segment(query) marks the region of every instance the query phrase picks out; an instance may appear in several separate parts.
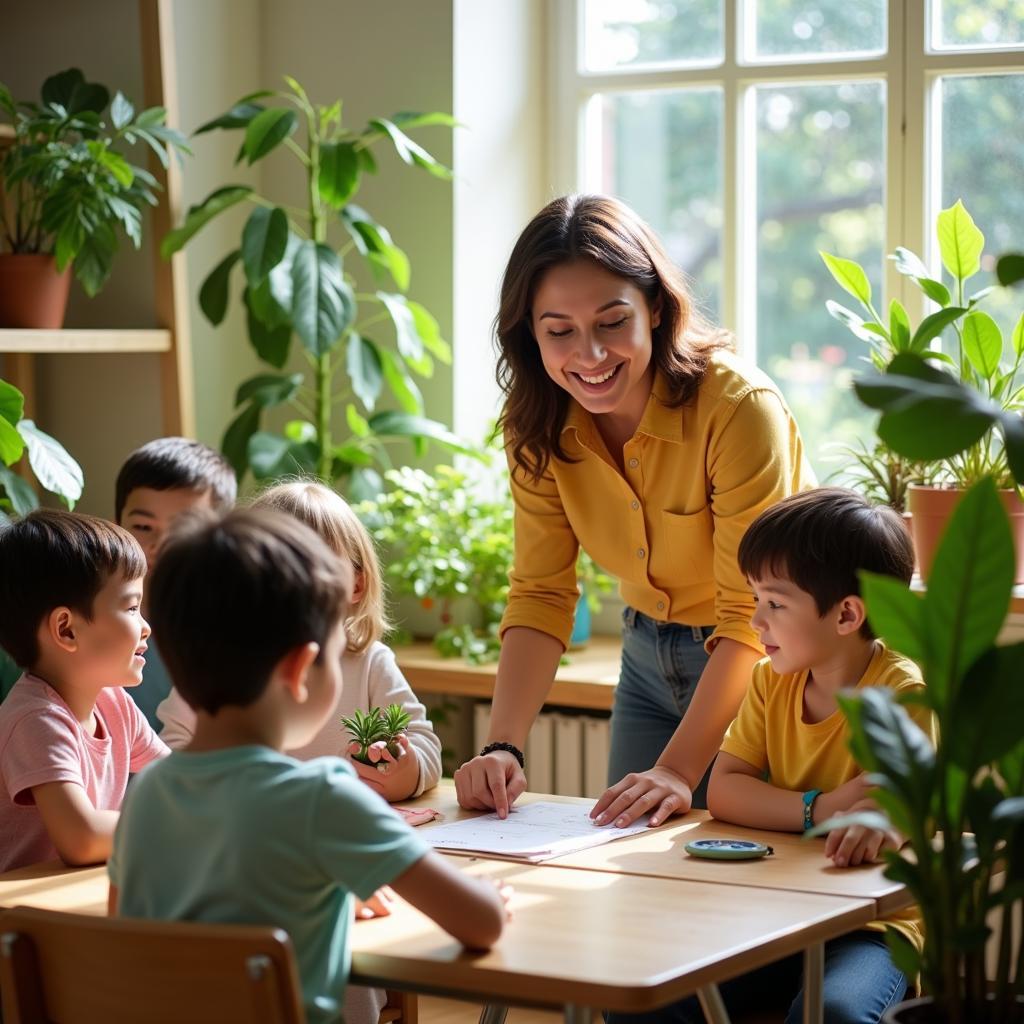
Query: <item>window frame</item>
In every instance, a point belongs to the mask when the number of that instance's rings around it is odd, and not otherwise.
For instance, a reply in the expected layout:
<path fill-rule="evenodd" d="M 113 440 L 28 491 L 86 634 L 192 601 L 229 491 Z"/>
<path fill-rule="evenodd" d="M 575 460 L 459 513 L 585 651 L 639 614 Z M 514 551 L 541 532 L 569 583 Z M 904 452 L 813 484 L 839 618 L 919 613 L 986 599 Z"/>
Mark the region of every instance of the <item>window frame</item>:
<path fill-rule="evenodd" d="M 918 253 L 938 277 L 938 253 L 930 230 L 941 201 L 941 77 L 953 75 L 993 75 L 1024 72 L 1020 46 L 930 50 L 932 2 L 924 4 L 889 0 L 887 7 L 887 51 L 877 56 L 788 57 L 780 60 L 740 61 L 742 35 L 754 10 L 754 0 L 723 0 L 723 63 L 709 66 L 591 71 L 583 69 L 584 0 L 562 0 L 548 5 L 550 78 L 553 98 L 549 123 L 550 180 L 559 194 L 587 189 L 586 120 L 589 101 L 600 93 L 713 86 L 723 89 L 723 194 L 721 323 L 736 334 L 738 351 L 756 361 L 756 190 L 754 186 L 756 129 L 755 90 L 758 85 L 867 80 L 883 81 L 886 99 L 883 257 L 900 244 Z M 913 320 L 926 315 L 926 299 L 896 269 L 892 261 L 884 260 L 883 277 L 886 305 L 894 297 L 904 304 Z"/>

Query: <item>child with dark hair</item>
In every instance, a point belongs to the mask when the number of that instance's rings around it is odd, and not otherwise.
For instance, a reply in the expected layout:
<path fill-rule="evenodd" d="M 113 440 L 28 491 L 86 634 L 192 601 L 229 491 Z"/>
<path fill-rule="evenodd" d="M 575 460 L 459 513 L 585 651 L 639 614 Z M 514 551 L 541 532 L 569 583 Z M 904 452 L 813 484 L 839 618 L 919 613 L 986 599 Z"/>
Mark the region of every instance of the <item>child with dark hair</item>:
<path fill-rule="evenodd" d="M 142 547 L 150 572 L 155 567 L 167 532 L 178 516 L 196 509 L 228 510 L 234 503 L 237 495 L 237 483 L 234 470 L 223 455 L 200 442 L 182 437 L 164 437 L 149 442 L 132 452 L 121 467 L 115 484 L 115 520 L 132 534 Z M 155 642 L 150 649 L 142 684 L 131 691 L 133 698 L 154 730 L 160 732 L 162 727 L 156 708 L 169 694 L 172 685 Z"/>
<path fill-rule="evenodd" d="M 758 516 L 745 533 L 738 550 L 740 568 L 754 593 L 755 609 L 751 622 L 768 656 L 755 665 L 750 686 L 736 718 L 727 731 L 710 778 L 707 807 L 715 818 L 754 828 L 801 832 L 841 813 L 874 807 L 869 783 L 848 749 L 848 726 L 835 698 L 842 688 L 890 687 L 903 699 L 920 693 L 924 685 L 916 665 L 875 638 L 867 623 L 858 575 L 862 571 L 889 576 L 909 585 L 913 569 L 913 548 L 902 519 L 888 507 L 873 506 L 854 492 L 838 488 L 818 488 L 787 497 Z M 921 919 L 912 908 L 825 944 L 824 1019 L 831 1024 L 878 1024 L 886 1010 L 904 997 L 908 982 L 887 948 L 885 931 L 894 942 L 922 947 Z M 802 1021 L 801 956 L 795 956 L 737 979 L 720 987 L 728 1011 L 787 1009 L 786 1024 Z M 900 846 L 898 835 L 855 825 L 829 832 L 823 853 L 839 869 L 876 859 L 882 849 Z M 695 999 L 690 999 L 646 1017 L 681 1024 L 705 1020 Z M 907 712 L 934 741 L 934 722 L 926 706 L 908 701 Z"/>
<path fill-rule="evenodd" d="M 353 581 L 351 569 L 308 526 L 278 511 L 249 509 L 232 512 L 220 522 L 196 515 L 169 542 L 151 579 L 151 613 L 176 687 L 197 714 L 190 744 L 141 774 L 132 786 L 110 860 L 111 906 L 126 916 L 173 920 L 272 924 L 286 929 L 295 945 L 307 1018 L 313 1024 L 340 1021 L 349 969 L 349 932 L 357 896 L 359 916 L 386 911 L 374 892 L 386 884 L 467 946 L 488 947 L 498 939 L 506 916 L 500 892 L 454 868 L 432 851 L 340 757 L 300 761 L 282 752 L 307 745 L 335 711 L 341 690 L 346 618 Z"/>
<path fill-rule="evenodd" d="M 61 856 L 69 864 L 92 863 L 107 858 L 129 775 L 168 752 L 124 690 L 140 684 L 150 630 L 140 611 L 146 558 L 127 532 L 101 519 L 68 512 L 38 509 L 0 531 L 0 644 L 25 671 L 0 707 L 0 871 Z"/>

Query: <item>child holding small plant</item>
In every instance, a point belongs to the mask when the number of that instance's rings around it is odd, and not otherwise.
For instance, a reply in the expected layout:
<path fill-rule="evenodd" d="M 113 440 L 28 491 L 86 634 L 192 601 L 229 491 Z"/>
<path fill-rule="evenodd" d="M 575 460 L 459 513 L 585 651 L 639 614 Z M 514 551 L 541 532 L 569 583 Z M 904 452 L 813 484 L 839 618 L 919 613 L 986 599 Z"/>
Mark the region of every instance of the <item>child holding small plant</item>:
<path fill-rule="evenodd" d="M 297 480 L 274 485 L 255 498 L 252 507 L 276 509 L 293 516 L 317 532 L 329 547 L 351 564 L 355 582 L 346 627 L 348 645 L 342 660 L 345 686 L 336 711 L 308 745 L 288 752 L 302 761 L 321 756 L 347 756 L 361 779 L 391 803 L 417 796 L 438 783 L 441 773 L 441 746 L 423 707 L 397 666 L 393 652 L 379 640 L 388 627 L 384 606 L 381 570 L 372 539 L 349 505 L 336 492 L 313 480 Z M 178 749 L 189 743 L 195 727 L 195 714 L 175 688 L 156 711 L 164 726 L 161 736 L 171 748 Z M 345 723 L 370 718 L 377 722 L 364 746 Z M 391 726 L 387 735 L 377 735 L 380 725 Z"/>

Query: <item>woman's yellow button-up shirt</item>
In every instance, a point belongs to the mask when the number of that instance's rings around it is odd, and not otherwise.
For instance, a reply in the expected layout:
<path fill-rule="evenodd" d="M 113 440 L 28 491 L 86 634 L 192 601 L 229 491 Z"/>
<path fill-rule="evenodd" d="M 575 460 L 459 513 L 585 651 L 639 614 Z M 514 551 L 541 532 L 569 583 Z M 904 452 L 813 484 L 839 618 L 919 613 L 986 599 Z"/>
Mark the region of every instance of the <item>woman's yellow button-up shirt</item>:
<path fill-rule="evenodd" d="M 624 475 L 614 463 L 590 415 L 573 400 L 562 433 L 563 449 L 574 462 L 553 459 L 537 483 L 512 466 L 511 484 L 515 507 L 515 552 L 508 603 L 501 629 L 524 625 L 551 635 L 567 646 L 578 596 L 575 565 L 580 544 L 602 568 L 619 579 L 622 600 L 657 621 L 716 626 L 707 647 L 727 636 L 762 651 L 750 622 L 754 601 L 737 564 L 737 549 L 746 528 L 759 513 L 782 498 L 815 483 L 805 460 L 797 425 L 776 386 L 766 375 L 728 351 L 714 353 L 695 398 L 679 409 L 664 405 L 665 381 L 657 377 L 640 424 L 623 449 Z"/>

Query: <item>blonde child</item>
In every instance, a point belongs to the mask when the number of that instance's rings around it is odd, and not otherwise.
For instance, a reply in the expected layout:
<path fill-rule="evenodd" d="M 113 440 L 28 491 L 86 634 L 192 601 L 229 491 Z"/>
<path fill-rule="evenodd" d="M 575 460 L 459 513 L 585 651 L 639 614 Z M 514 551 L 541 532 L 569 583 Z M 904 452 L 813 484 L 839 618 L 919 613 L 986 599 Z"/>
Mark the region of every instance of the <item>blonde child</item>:
<path fill-rule="evenodd" d="M 372 538 L 348 504 L 335 492 L 316 481 L 299 480 L 278 484 L 261 493 L 252 503 L 253 508 L 271 508 L 293 516 L 314 530 L 353 569 L 354 585 L 346 627 L 348 642 L 342 668 L 346 684 L 337 711 L 310 742 L 289 753 L 302 760 L 325 755 L 348 756 L 351 737 L 340 720 L 357 710 L 399 703 L 412 718 L 398 759 L 384 752 L 378 765 L 368 766 L 353 760 L 355 771 L 367 784 L 391 802 L 415 797 L 438 783 L 441 773 L 441 746 L 425 711 L 397 666 L 393 652 L 379 640 L 387 628 L 381 571 Z M 195 726 L 195 713 L 174 689 L 156 711 L 164 726 L 161 736 L 173 750 L 189 743 Z"/>
<path fill-rule="evenodd" d="M 127 692 L 141 681 L 150 630 L 140 611 L 146 560 L 138 544 L 122 529 L 101 519 L 57 510 L 37 510 L 0 530 L 0 643 L 24 671 L 0 709 L 0 872 L 59 856 L 70 865 L 106 860 L 130 774 L 168 753 Z"/>
<path fill-rule="evenodd" d="M 455 868 L 434 852 L 337 756 L 300 761 L 282 751 L 305 748 L 336 713 L 343 677 L 348 597 L 353 585 L 351 569 L 314 532 L 294 518 L 269 509 L 243 509 L 217 520 L 204 513 L 189 518 L 168 542 L 151 580 L 151 611 L 155 633 L 166 640 L 166 660 L 174 683 L 197 713 L 190 744 L 140 774 L 128 794 L 109 863 L 111 912 L 152 919 L 271 924 L 287 930 L 295 947 L 308 1024 L 341 1023 L 350 961 L 350 934 L 356 897 L 371 902 L 378 889 L 388 886 L 464 944 L 484 949 L 498 940 L 506 916 L 500 892 Z"/>

